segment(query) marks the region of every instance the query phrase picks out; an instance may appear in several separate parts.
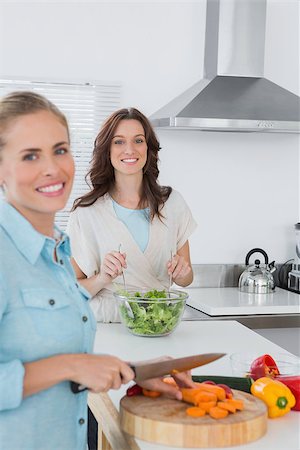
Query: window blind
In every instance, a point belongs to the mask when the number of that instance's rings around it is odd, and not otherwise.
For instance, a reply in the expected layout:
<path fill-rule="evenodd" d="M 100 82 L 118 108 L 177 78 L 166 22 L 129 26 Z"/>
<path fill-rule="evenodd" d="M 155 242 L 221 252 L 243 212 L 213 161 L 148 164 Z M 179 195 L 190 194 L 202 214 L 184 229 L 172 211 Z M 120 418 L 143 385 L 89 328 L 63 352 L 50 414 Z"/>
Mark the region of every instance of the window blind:
<path fill-rule="evenodd" d="M 119 84 L 98 82 L 94 84 L 88 83 L 77 84 L 73 83 L 40 82 L 12 80 L 0 80 L 0 97 L 17 90 L 27 90 L 34 91 L 46 97 L 56 105 L 66 116 L 69 124 L 70 132 L 72 153 L 75 161 L 75 177 L 72 191 L 65 209 L 57 213 L 56 218 L 56 223 L 61 229 L 65 230 L 67 223 L 70 210 L 74 200 L 89 190 L 85 177 L 88 171 L 92 153 L 94 141 L 103 121 L 114 111 L 120 107 L 120 96 L 121 88 Z"/>

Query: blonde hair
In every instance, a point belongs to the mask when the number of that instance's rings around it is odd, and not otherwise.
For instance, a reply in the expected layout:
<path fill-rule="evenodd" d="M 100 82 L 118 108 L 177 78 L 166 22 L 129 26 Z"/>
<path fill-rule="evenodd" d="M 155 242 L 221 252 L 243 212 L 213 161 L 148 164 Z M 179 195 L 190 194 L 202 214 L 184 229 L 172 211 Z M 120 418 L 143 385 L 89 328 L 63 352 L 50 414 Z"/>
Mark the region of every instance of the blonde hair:
<path fill-rule="evenodd" d="M 0 101 L 0 152 L 5 144 L 4 133 L 12 122 L 21 116 L 36 113 L 40 111 L 48 111 L 55 115 L 60 122 L 62 124 L 66 127 L 69 137 L 69 130 L 67 120 L 63 113 L 50 101 L 41 95 L 31 91 L 15 91 L 2 98 Z"/>

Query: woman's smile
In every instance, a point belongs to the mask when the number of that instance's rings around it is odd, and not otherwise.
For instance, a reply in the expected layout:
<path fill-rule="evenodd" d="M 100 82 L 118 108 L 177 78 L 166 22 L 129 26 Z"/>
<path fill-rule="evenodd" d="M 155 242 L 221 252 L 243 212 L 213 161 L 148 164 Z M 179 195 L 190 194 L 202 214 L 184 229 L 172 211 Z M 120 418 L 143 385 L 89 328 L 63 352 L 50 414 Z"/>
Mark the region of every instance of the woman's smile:
<path fill-rule="evenodd" d="M 48 184 L 44 186 L 36 188 L 36 191 L 48 197 L 51 197 L 63 195 L 65 183 L 63 182 L 57 182 L 49 184 Z"/>
<path fill-rule="evenodd" d="M 122 162 L 126 164 L 132 165 L 136 163 L 138 160 L 138 158 L 125 158 L 120 160 L 122 161 Z"/>

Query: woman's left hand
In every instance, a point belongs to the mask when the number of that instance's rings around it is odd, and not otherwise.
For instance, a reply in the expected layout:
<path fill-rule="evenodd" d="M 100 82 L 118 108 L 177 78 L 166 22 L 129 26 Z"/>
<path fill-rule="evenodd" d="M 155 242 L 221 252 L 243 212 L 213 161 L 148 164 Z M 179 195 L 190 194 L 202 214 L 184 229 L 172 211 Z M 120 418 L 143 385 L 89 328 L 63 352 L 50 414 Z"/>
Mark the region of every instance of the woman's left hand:
<path fill-rule="evenodd" d="M 192 388 L 196 386 L 192 379 L 191 375 L 191 371 L 185 371 L 187 372 L 182 372 L 172 375 L 178 387 L 176 387 L 163 381 L 163 378 L 156 378 L 150 379 L 143 381 L 139 381 L 138 384 L 143 388 L 148 390 L 160 392 L 167 395 L 168 397 L 177 399 L 182 401 L 182 394 L 179 388 Z M 168 360 L 173 358 L 167 356 L 162 356 L 151 361 L 155 362 Z"/>
<path fill-rule="evenodd" d="M 171 275 L 172 273 L 172 280 L 176 283 L 180 285 L 182 281 L 184 282 L 191 273 L 192 271 L 190 264 L 186 261 L 184 257 L 177 254 L 173 256 L 171 260 L 169 260 L 167 266 L 168 270 L 168 274 Z"/>

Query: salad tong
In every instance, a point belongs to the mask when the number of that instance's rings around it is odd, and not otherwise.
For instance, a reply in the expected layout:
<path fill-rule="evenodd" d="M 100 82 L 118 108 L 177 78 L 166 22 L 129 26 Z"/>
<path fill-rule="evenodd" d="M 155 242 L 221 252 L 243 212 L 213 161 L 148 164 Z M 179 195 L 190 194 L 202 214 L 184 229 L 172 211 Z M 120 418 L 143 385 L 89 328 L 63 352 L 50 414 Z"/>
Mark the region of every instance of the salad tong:
<path fill-rule="evenodd" d="M 172 284 L 172 273 L 170 273 L 169 278 L 169 285 L 168 289 L 169 297 L 171 297 L 170 294 L 170 292 Z M 170 254 L 171 258 L 170 261 L 171 259 L 171 264 L 172 262 L 173 254 L 171 249 Z"/>
<path fill-rule="evenodd" d="M 132 319 L 134 318 L 134 315 L 130 305 L 128 301 L 125 298 L 124 303 L 124 304 L 126 308 L 128 316 Z M 125 292 L 126 290 L 126 285 L 124 271 L 122 268 L 122 270 L 123 286 Z M 119 244 L 118 252 L 120 253 L 121 251 L 121 244 Z"/>

